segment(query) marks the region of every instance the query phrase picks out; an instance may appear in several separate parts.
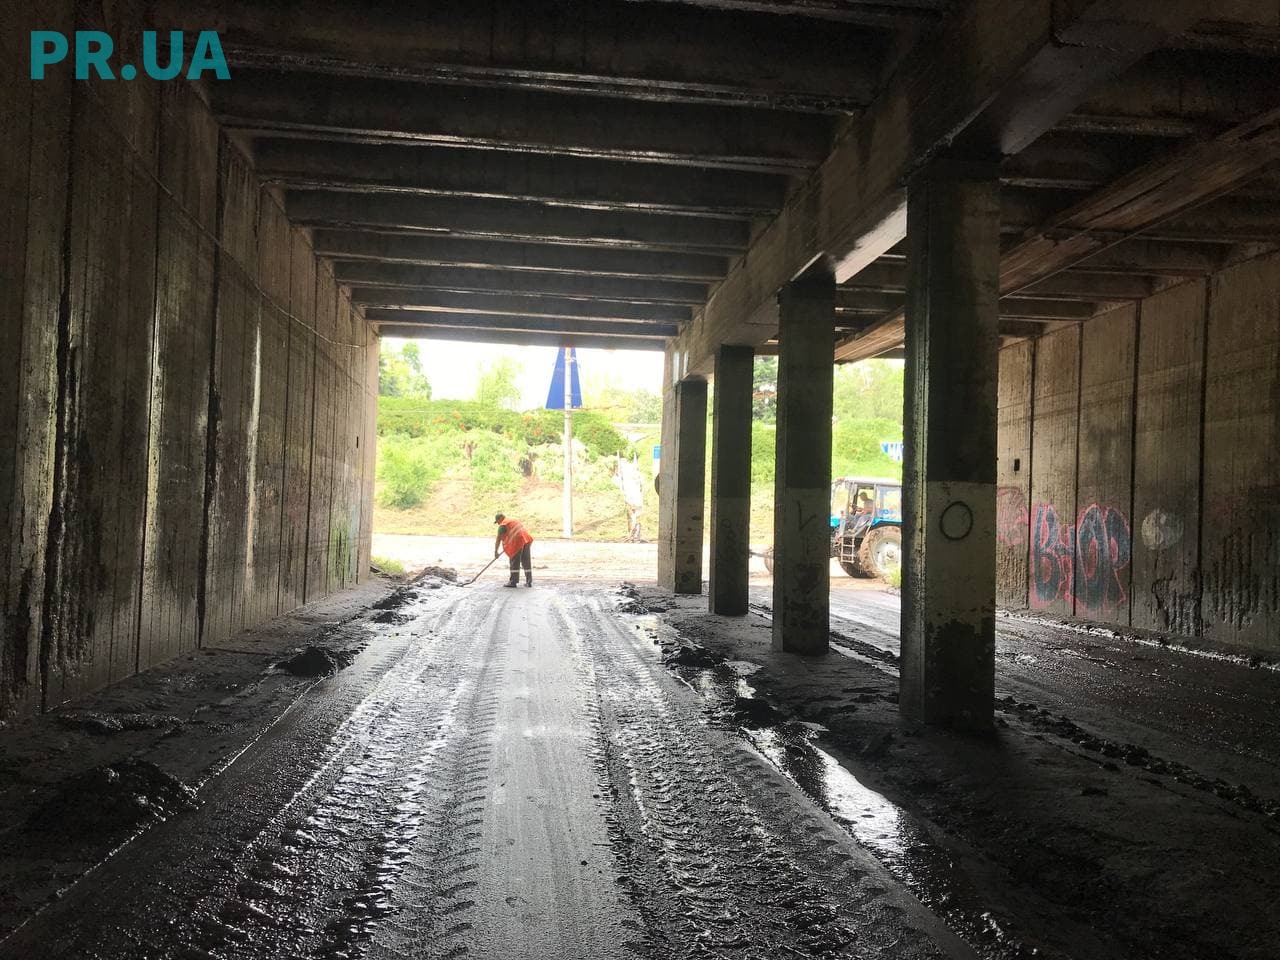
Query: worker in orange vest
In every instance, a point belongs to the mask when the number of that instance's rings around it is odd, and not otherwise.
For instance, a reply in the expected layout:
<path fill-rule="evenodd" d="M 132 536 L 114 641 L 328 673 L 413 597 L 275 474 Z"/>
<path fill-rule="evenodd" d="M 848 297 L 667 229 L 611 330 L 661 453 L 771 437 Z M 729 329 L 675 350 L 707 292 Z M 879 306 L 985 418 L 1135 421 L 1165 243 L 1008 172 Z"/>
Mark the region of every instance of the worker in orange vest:
<path fill-rule="evenodd" d="M 507 517 L 501 513 L 496 513 L 494 522 L 499 525 L 495 542 L 495 560 L 499 554 L 500 549 L 505 550 L 510 562 L 510 580 L 505 586 L 511 588 L 518 587 L 520 567 L 524 569 L 527 587 L 532 587 L 531 558 L 531 546 L 533 539 L 521 522 Z"/>

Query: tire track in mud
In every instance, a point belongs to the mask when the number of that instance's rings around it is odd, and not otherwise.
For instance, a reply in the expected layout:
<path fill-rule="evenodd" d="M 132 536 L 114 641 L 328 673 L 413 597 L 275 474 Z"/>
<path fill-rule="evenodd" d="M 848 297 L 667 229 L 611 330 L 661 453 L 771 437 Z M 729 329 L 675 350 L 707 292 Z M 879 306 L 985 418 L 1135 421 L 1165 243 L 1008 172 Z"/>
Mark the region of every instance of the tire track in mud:
<path fill-rule="evenodd" d="M 490 606 L 483 621 L 458 633 L 453 648 L 469 643 L 463 704 L 452 726 L 452 736 L 436 765 L 421 811 L 421 830 L 407 851 L 408 856 L 392 898 L 394 910 L 373 936 L 373 950 L 378 956 L 413 958 L 453 958 L 467 955 L 478 882 L 475 878 L 483 851 L 480 842 L 485 806 L 493 776 L 491 743 L 499 705 L 494 679 L 505 667 L 506 654 L 494 625 L 497 608 Z"/>
<path fill-rule="evenodd" d="M 484 609 L 455 594 L 446 602 L 415 602 L 431 595 L 408 591 L 395 630 L 379 626 L 376 612 L 366 624 L 379 637 L 355 665 L 315 688 L 282 722 L 201 793 L 202 810 L 161 825 L 91 877 L 62 902 L 0 948 L 0 956 L 151 958 L 357 957 L 366 953 L 371 935 L 396 906 L 391 896 L 416 836 L 433 825 L 432 812 L 466 780 L 485 773 L 462 747 L 484 721 L 482 670 L 492 657 L 489 647 L 474 640 L 483 634 Z"/>
<path fill-rule="evenodd" d="M 452 956 L 447 938 L 466 928 L 458 915 L 468 908 L 466 871 L 475 869 L 475 823 L 466 819 L 483 800 L 489 775 L 487 754 L 475 748 L 486 741 L 497 704 L 485 681 L 503 662 L 482 609 L 458 599 L 415 646 L 416 655 L 389 672 L 334 739 L 335 751 L 309 789 L 300 792 L 267 823 L 231 873 L 240 878 L 234 898 L 211 897 L 196 911 L 204 945 L 217 946 L 210 956 L 354 958 L 399 936 L 413 946 L 412 953 L 389 949 L 389 955 Z M 425 875 L 410 876 L 426 857 Z"/>
<path fill-rule="evenodd" d="M 859 850 L 827 817 L 740 740 L 709 725 L 699 699 L 683 697 L 655 658 L 641 653 L 643 638 L 621 626 L 599 596 L 575 605 L 574 614 L 590 657 L 600 714 L 599 773 L 616 806 L 610 825 L 624 886 L 648 926 L 647 954 L 655 957 L 768 959 L 780 956 L 854 956 L 898 958 L 972 957 L 971 950 L 897 885 L 875 861 Z"/>

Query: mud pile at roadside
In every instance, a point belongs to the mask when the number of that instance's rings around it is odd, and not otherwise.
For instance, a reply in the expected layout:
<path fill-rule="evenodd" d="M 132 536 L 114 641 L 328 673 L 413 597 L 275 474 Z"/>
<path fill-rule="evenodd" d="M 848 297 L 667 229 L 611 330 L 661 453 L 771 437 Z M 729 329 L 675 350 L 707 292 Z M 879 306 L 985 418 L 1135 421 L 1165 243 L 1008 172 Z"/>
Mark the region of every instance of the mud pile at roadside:
<path fill-rule="evenodd" d="M 313 645 L 309 645 L 301 651 L 288 659 L 277 662 L 277 667 L 294 675 L 306 677 L 317 677 L 331 675 L 350 665 L 359 651 L 348 649 L 333 650 Z"/>
<path fill-rule="evenodd" d="M 451 568 L 431 565 L 423 568 L 414 579 L 419 580 L 430 577 L 450 582 L 456 582 L 458 578 L 457 570 Z"/>
<path fill-rule="evenodd" d="M 196 808 L 196 796 L 193 790 L 152 763 L 136 759 L 128 759 L 89 770 L 65 780 L 51 798 L 32 813 L 26 824 L 26 830 L 35 833 L 55 832 L 64 837 L 70 835 L 100 835 L 131 829 L 149 822 L 164 820 L 175 814 Z"/>

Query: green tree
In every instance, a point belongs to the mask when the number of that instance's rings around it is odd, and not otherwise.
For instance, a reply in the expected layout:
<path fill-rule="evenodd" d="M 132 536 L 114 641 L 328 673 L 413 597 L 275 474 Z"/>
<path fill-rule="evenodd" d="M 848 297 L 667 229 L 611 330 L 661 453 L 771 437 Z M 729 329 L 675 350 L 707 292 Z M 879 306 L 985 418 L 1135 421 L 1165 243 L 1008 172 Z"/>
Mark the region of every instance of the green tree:
<path fill-rule="evenodd" d="M 431 396 L 431 386 L 422 369 L 420 353 L 417 343 L 407 343 L 399 350 L 383 347 L 379 354 L 379 395 L 393 397 L 411 397 L 422 400 L 429 400 Z"/>
<path fill-rule="evenodd" d="M 639 424 L 656 424 L 661 422 L 662 414 L 662 399 L 656 392 L 644 389 L 640 389 L 631 393 L 629 399 L 628 422 Z"/>
<path fill-rule="evenodd" d="M 584 406 L 616 423 L 654 424 L 661 422 L 661 398 L 656 392 L 646 389 L 625 389 L 614 384 L 610 379 L 609 371 L 584 374 L 582 383 Z"/>
<path fill-rule="evenodd" d="M 900 425 L 902 421 L 904 377 L 904 369 L 902 363 L 886 360 L 868 360 L 857 363 L 838 366 L 835 372 L 833 392 L 833 415 L 837 422 L 861 419 L 891 420 Z"/>
<path fill-rule="evenodd" d="M 501 409 L 514 410 L 519 403 L 520 393 L 516 381 L 522 369 L 521 364 L 507 357 L 501 357 L 485 368 L 478 380 L 475 397 L 476 401 L 485 406 Z"/>
<path fill-rule="evenodd" d="M 753 420 L 771 423 L 776 422 L 776 404 L 778 369 L 778 362 L 776 356 L 757 356 L 754 361 L 753 372 Z"/>

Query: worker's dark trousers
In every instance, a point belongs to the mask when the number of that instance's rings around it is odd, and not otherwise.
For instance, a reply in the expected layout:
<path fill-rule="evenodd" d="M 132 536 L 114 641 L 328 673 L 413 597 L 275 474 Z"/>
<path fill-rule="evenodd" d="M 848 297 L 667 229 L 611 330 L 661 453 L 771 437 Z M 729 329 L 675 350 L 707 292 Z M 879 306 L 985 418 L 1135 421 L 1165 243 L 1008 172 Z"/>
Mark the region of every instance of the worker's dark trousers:
<path fill-rule="evenodd" d="M 518 586 L 520 567 L 524 569 L 527 586 L 532 586 L 531 561 L 531 544 L 527 544 L 515 555 L 510 557 L 510 586 Z"/>

